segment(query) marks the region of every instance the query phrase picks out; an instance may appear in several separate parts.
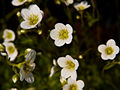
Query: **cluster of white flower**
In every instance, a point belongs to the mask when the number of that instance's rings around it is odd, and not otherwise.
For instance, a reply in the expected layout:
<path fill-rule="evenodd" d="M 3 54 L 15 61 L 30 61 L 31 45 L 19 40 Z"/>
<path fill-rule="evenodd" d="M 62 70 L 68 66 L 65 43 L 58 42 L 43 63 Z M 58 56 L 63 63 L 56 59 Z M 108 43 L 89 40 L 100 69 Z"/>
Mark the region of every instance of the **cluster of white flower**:
<path fill-rule="evenodd" d="M 63 90 L 82 90 L 84 86 L 84 82 L 82 80 L 78 80 L 77 82 L 77 70 L 79 66 L 79 62 L 75 59 L 73 59 L 70 55 L 66 55 L 66 57 L 59 57 L 57 61 L 57 63 L 54 59 L 53 62 L 54 66 L 51 69 L 51 73 L 49 77 L 52 77 L 55 72 L 55 69 L 57 66 L 58 65 L 62 68 L 61 73 L 61 78 L 65 80 L 67 80 L 67 85 L 66 83 L 63 87 Z M 31 29 L 36 27 L 41 21 L 43 17 L 44 13 L 36 4 L 32 4 L 27 8 L 23 8 L 21 11 L 21 15 L 24 20 L 24 21 L 21 22 L 20 27 L 24 29 Z M 59 47 L 63 46 L 65 44 L 69 44 L 72 42 L 73 36 L 72 37 L 73 30 L 72 26 L 68 24 L 64 25 L 63 23 L 56 23 L 54 29 L 50 31 L 50 36 L 54 41 L 55 39 L 54 44 Z M 35 68 L 35 64 L 34 61 L 36 56 L 36 52 L 34 50 L 30 50 L 30 52 L 26 55 L 26 59 L 24 63 L 21 65 L 20 70 L 20 80 L 22 81 L 25 79 L 28 83 L 32 83 L 34 82 L 34 78 L 32 72 Z M 18 52 L 14 45 L 11 41 L 14 41 L 15 39 L 15 34 L 12 30 L 8 29 L 5 29 L 4 32 L 3 36 L 4 40 L 3 44 L 5 47 L 6 53 L 7 51 L 8 58 L 10 58 L 10 62 L 11 61 L 15 60 L 16 56 L 17 56 Z M 101 58 L 104 60 L 109 60 L 107 59 L 113 60 L 119 52 L 119 47 L 118 47 L 113 39 L 111 39 L 107 41 L 106 45 L 102 45 L 104 44 L 98 46 L 98 50 L 101 54 Z M 74 8 L 78 11 L 82 11 L 90 7 L 90 6 L 87 1 L 83 1 L 80 3 L 76 3 L 74 4 Z M 12 0 L 12 5 L 17 6 L 23 5 L 28 0 Z M 71 0 L 62 0 L 67 6 L 73 3 L 75 1 Z M 3 54 L 4 56 L 4 53 L 0 53 Z"/>
<path fill-rule="evenodd" d="M 61 77 L 67 79 L 68 79 L 68 82 L 65 86 L 64 84 L 63 90 L 72 90 L 70 89 L 78 90 L 82 90 L 82 89 L 84 86 L 84 82 L 81 80 L 76 81 L 77 77 L 77 73 L 76 70 L 78 69 L 79 65 L 78 61 L 77 60 L 72 58 L 70 55 L 66 55 L 66 57 L 62 57 L 58 58 L 57 63 L 54 59 L 53 62 L 54 66 L 51 68 L 51 72 L 50 77 L 52 77 L 55 71 L 57 64 L 62 68 L 64 68 L 61 71 Z M 21 22 L 20 27 L 24 29 L 31 29 L 36 27 L 41 21 L 43 17 L 43 11 L 35 4 L 33 4 L 29 6 L 27 10 L 27 8 L 23 8 L 21 11 L 21 16 L 23 17 L 24 21 Z M 72 34 L 73 32 L 73 28 L 68 24 L 65 25 L 61 23 L 57 23 L 55 26 L 55 29 L 51 30 L 50 35 L 50 37 L 56 42 L 54 42 L 56 46 L 60 47 L 64 45 L 66 42 L 66 44 L 70 44 L 71 43 L 73 38 Z M 35 66 L 36 65 L 32 62 L 32 64 L 30 63 L 26 63 L 21 66 L 20 73 L 20 80 L 23 81 L 25 79 L 27 82 L 32 83 L 34 80 L 34 78 L 31 72 L 33 70 Z M 86 9 L 90 7 L 91 6 L 86 4 L 88 3 L 84 1 L 83 2 L 75 4 L 74 7 L 78 11 Z M 28 0 L 13 0 L 12 3 L 12 5 L 17 6 L 23 5 Z M 62 0 L 67 6 L 71 4 L 73 4 L 74 0 Z M 24 70 L 25 65 L 32 67 L 29 69 L 33 68 L 33 69 L 29 71 L 29 72 Z M 29 60 L 29 62 L 31 62 L 31 60 L 27 59 L 26 62 Z M 4 45 L 6 46 L 5 42 Z M 14 39 L 13 37 L 12 40 Z M 12 51 L 14 51 L 13 49 Z M 28 54 L 27 56 L 29 56 Z M 25 73 L 26 72 L 28 73 Z"/>
<path fill-rule="evenodd" d="M 7 58 L 11 60 L 9 61 L 14 61 L 18 54 L 18 52 L 14 45 L 14 43 L 10 42 L 15 40 L 15 34 L 12 30 L 8 29 L 5 29 L 3 33 L 3 36 L 4 40 L 3 44 L 5 47 L 5 51 L 7 52 L 1 52 L 2 55 L 5 56 L 7 55 L 9 57 Z"/>
<path fill-rule="evenodd" d="M 79 65 L 78 61 L 77 60 L 72 58 L 70 55 L 66 55 L 66 57 L 59 57 L 57 61 L 57 64 L 56 63 L 55 59 L 53 62 L 55 66 L 54 65 L 51 69 L 50 77 L 53 75 L 55 70 L 54 69 L 56 65 L 58 64 L 61 68 L 63 68 L 61 71 L 61 80 L 60 78 L 61 83 L 64 83 L 64 80 L 65 82 L 67 78 L 67 85 L 66 83 L 63 87 L 63 90 L 82 90 L 82 89 L 84 86 L 84 82 L 81 80 L 76 81 L 77 77 L 77 73 L 76 70 L 78 69 Z"/>

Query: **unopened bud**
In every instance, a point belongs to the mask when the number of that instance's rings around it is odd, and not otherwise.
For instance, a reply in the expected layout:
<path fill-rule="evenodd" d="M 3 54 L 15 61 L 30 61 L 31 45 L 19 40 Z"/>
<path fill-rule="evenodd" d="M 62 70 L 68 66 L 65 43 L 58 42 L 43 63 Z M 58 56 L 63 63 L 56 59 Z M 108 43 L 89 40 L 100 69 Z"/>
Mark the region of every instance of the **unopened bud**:
<path fill-rule="evenodd" d="M 38 34 L 41 35 L 42 34 L 42 30 L 38 30 Z"/>
<path fill-rule="evenodd" d="M 4 47 L 1 43 L 0 45 L 0 52 L 3 52 L 4 51 Z"/>
<path fill-rule="evenodd" d="M 83 56 L 81 55 L 80 54 L 78 58 L 80 59 L 83 59 Z"/>
<path fill-rule="evenodd" d="M 66 79 L 62 77 L 60 77 L 60 81 L 63 87 L 67 82 Z"/>
<path fill-rule="evenodd" d="M 80 16 L 78 15 L 77 14 L 76 19 L 80 19 Z"/>
<path fill-rule="evenodd" d="M 26 56 L 31 50 L 31 48 L 27 48 L 25 51 L 25 58 Z"/>
<path fill-rule="evenodd" d="M 19 32 L 24 33 L 26 32 L 26 31 L 24 29 Z"/>
<path fill-rule="evenodd" d="M 17 15 L 19 18 L 21 15 L 21 14 L 18 10 Z"/>
<path fill-rule="evenodd" d="M 60 0 L 56 0 L 56 4 L 60 5 L 61 4 Z"/>
<path fill-rule="evenodd" d="M 17 82 L 18 78 L 19 77 L 15 74 L 12 78 L 12 80 L 15 84 Z"/>

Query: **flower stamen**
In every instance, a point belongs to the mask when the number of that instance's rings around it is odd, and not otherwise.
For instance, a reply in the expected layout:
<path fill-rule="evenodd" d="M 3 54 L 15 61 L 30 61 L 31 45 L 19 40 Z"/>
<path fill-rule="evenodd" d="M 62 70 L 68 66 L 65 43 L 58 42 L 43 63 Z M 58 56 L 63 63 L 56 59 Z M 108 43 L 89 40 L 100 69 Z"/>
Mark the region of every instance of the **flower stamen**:
<path fill-rule="evenodd" d="M 77 85 L 73 84 L 71 84 L 69 88 L 69 90 L 77 90 Z"/>
<path fill-rule="evenodd" d="M 7 49 L 9 53 L 10 54 L 14 53 L 15 49 L 13 46 L 9 46 L 8 48 L 7 46 Z"/>
<path fill-rule="evenodd" d="M 108 47 L 105 49 L 105 53 L 108 55 L 114 54 L 113 53 L 114 51 L 112 47 Z"/>
<path fill-rule="evenodd" d="M 66 68 L 69 69 L 74 69 L 75 67 L 75 65 L 72 61 L 68 60 L 66 64 L 67 65 Z"/>
<path fill-rule="evenodd" d="M 59 38 L 63 40 L 67 39 L 68 37 L 68 30 L 66 29 L 62 29 L 64 30 L 60 30 L 59 33 Z"/>
<path fill-rule="evenodd" d="M 39 18 L 38 15 L 33 14 L 31 15 L 30 15 L 28 19 L 29 21 L 29 25 L 34 25 L 38 22 Z"/>

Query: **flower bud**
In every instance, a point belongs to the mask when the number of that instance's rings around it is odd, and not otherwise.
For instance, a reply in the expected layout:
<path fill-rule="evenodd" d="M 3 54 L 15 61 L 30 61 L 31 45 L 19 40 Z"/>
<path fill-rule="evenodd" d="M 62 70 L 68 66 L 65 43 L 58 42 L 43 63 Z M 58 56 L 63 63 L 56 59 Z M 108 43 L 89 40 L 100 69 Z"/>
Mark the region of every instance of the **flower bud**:
<path fill-rule="evenodd" d="M 15 84 L 17 82 L 18 78 L 19 77 L 15 74 L 12 78 L 12 80 Z"/>
<path fill-rule="evenodd" d="M 41 35 L 42 34 L 42 30 L 38 30 L 38 34 Z"/>
<path fill-rule="evenodd" d="M 66 79 L 62 77 L 60 77 L 60 81 L 63 87 L 67 82 Z"/>
<path fill-rule="evenodd" d="M 1 43 L 0 45 L 0 52 L 3 52 L 4 51 L 4 47 Z"/>
<path fill-rule="evenodd" d="M 19 18 L 21 15 L 21 14 L 18 10 L 17 15 Z"/>

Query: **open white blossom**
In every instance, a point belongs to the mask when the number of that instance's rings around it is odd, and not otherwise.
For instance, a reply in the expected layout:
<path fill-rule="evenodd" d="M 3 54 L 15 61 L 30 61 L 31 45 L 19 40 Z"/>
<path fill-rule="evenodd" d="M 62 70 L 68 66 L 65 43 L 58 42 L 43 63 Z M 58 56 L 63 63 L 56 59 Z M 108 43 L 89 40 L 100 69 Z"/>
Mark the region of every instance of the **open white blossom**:
<path fill-rule="evenodd" d="M 24 20 L 25 21 L 22 21 L 20 25 L 21 27 L 21 28 L 25 29 L 29 29 L 34 28 L 39 24 L 43 17 L 43 11 L 41 10 L 40 9 L 36 4 L 31 4 L 33 5 L 30 5 L 28 9 L 26 8 L 25 8 L 21 10 L 21 14 Z"/>
<path fill-rule="evenodd" d="M 10 60 L 10 61 L 14 61 L 16 57 L 18 54 L 18 52 L 13 43 L 9 42 L 4 42 L 3 44 L 5 47 L 5 49 L 7 53 L 8 57 Z"/>
<path fill-rule="evenodd" d="M 63 86 L 63 90 L 83 90 L 84 84 L 85 83 L 81 80 L 79 80 L 77 81 L 71 78 L 70 79 L 69 77 L 68 82 L 67 84 Z"/>
<path fill-rule="evenodd" d="M 8 29 L 5 29 L 3 33 L 3 37 L 5 42 L 12 41 L 16 40 L 15 39 L 15 34 L 12 30 Z"/>
<path fill-rule="evenodd" d="M 23 81 L 24 79 L 29 83 L 33 83 L 34 81 L 34 77 L 32 73 L 32 72 L 35 68 L 36 64 L 35 65 L 34 61 L 36 57 L 36 51 L 31 49 L 31 50 L 26 56 L 25 63 L 21 66 L 20 73 L 20 80 Z"/>
<path fill-rule="evenodd" d="M 73 4 L 74 1 L 72 0 L 64 0 L 64 2 L 67 6 L 71 4 Z"/>
<path fill-rule="evenodd" d="M 98 50 L 101 54 L 101 58 L 104 60 L 108 60 L 109 59 L 113 60 L 116 56 L 117 53 L 118 55 L 119 51 L 119 47 L 117 46 L 116 45 L 115 41 L 112 39 L 111 39 L 107 41 L 106 45 L 102 44 L 98 46 Z"/>
<path fill-rule="evenodd" d="M 61 77 L 65 78 L 65 79 L 70 77 L 74 79 L 78 78 L 77 77 L 77 72 L 76 71 L 79 65 L 78 61 L 77 60 L 72 58 L 70 55 L 66 55 L 66 57 L 59 57 L 57 61 L 58 65 L 63 68 L 61 71 Z"/>
<path fill-rule="evenodd" d="M 22 5 L 26 2 L 28 1 L 26 0 L 12 0 L 12 5 L 14 6 L 18 6 Z"/>
<path fill-rule="evenodd" d="M 76 3 L 75 2 L 74 7 L 77 11 L 81 11 L 86 9 L 90 7 L 90 4 L 89 6 L 87 1 L 83 1 L 80 3 Z"/>
<path fill-rule="evenodd" d="M 64 45 L 66 42 L 66 44 L 70 44 L 72 40 L 73 37 L 72 36 L 73 28 L 68 24 L 65 25 L 61 23 L 57 23 L 55 26 L 55 29 L 51 30 L 50 35 L 50 36 L 54 41 L 55 39 L 55 45 L 59 47 Z"/>

